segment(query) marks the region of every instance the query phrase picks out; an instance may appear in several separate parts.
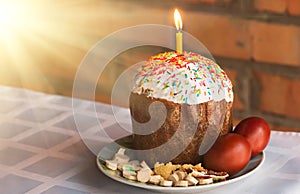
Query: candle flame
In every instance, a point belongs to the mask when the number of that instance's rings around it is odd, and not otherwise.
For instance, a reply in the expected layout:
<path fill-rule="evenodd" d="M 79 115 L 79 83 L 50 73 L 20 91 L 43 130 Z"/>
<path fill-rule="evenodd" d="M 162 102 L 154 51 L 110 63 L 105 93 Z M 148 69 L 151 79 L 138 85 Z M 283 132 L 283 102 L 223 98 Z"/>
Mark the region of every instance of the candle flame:
<path fill-rule="evenodd" d="M 183 26 L 181 16 L 178 10 L 179 9 L 175 9 L 174 14 L 174 19 L 176 27 L 177 30 L 181 30 L 182 28 L 182 24 Z"/>

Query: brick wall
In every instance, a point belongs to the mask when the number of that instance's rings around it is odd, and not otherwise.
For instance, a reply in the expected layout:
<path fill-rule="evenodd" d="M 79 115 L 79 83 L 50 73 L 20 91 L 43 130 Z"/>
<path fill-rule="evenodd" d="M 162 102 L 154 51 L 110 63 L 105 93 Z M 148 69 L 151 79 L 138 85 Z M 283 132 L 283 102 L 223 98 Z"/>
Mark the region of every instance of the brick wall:
<path fill-rule="evenodd" d="M 213 1 L 190 0 L 191 4 L 195 4 L 200 10 L 193 12 L 193 17 L 202 17 L 201 14 L 208 15 L 205 20 L 206 23 L 214 22 L 215 27 L 205 32 L 206 28 L 201 30 L 202 23 L 199 24 L 199 28 L 195 31 L 195 35 L 202 40 L 216 57 L 218 61 L 226 70 L 234 83 L 235 95 L 235 122 L 250 115 L 255 115 L 262 116 L 270 122 L 274 130 L 285 130 L 300 131 L 300 35 L 300 0 L 257 0 L 249 1 L 211 0 Z M 200 8 L 201 4 L 204 8 Z"/>
<path fill-rule="evenodd" d="M 156 18 L 162 18 L 162 21 L 166 21 L 166 14 L 175 6 L 180 7 L 183 13 L 184 23 L 184 30 L 190 33 L 200 40 L 210 51 L 214 56 L 219 64 L 225 69 L 234 84 L 235 97 L 234 106 L 234 110 L 235 124 L 243 118 L 254 115 L 263 117 L 269 122 L 274 130 L 300 131 L 300 19 L 300 1 L 292 0 L 243 0 L 189 0 L 185 1 L 165 1 L 164 4 L 154 0 L 151 4 L 141 1 L 134 1 L 136 6 L 143 12 L 144 21 L 152 21 L 151 15 L 155 10 Z M 126 59 L 126 54 L 116 62 L 126 66 L 132 64 L 132 59 Z M 147 58 L 147 53 L 136 50 L 130 54 L 131 56 L 135 54 Z M 139 18 L 139 11 L 134 11 L 133 18 Z M 125 19 L 124 22 L 130 24 L 129 20 Z M 153 19 L 154 22 L 159 23 L 159 20 Z M 154 47 L 150 50 L 155 52 Z"/>
<path fill-rule="evenodd" d="M 55 9 L 55 16 L 63 18 L 54 22 L 59 27 L 66 25 L 75 25 L 69 28 L 62 28 L 70 34 L 64 38 L 70 39 L 67 43 L 57 42 L 50 38 L 44 39 L 45 45 L 50 45 L 54 49 L 36 52 L 31 48 L 26 48 L 28 52 L 27 56 L 32 55 L 34 59 L 30 65 L 38 67 L 34 72 L 30 67 L 20 75 L 19 66 L 1 66 L 0 84 L 4 84 L 25 87 L 46 92 L 71 96 L 75 73 L 82 59 L 88 50 L 98 41 L 105 36 L 122 28 L 140 24 L 161 24 L 173 26 L 173 20 L 172 16 L 174 7 L 180 8 L 183 14 L 184 30 L 192 34 L 208 48 L 222 68 L 224 68 L 234 83 L 235 98 L 234 105 L 234 113 L 235 123 L 248 116 L 255 115 L 263 117 L 268 120 L 274 130 L 283 130 L 300 131 L 300 0 L 163 0 L 116 0 L 112 1 L 106 0 L 87 0 L 82 3 L 64 3 L 68 9 L 67 13 L 64 9 Z M 156 47 L 145 47 L 132 49 L 116 57 L 105 70 L 99 81 L 95 100 L 110 103 L 110 93 L 115 81 L 123 70 L 136 63 L 156 53 L 164 51 L 164 49 Z M 61 58 L 56 57 L 62 52 Z M 10 79 L 3 79 L 4 75 Z M 2 61 L 6 57 L 1 57 Z M 86 82 L 89 83 L 88 76 Z"/>

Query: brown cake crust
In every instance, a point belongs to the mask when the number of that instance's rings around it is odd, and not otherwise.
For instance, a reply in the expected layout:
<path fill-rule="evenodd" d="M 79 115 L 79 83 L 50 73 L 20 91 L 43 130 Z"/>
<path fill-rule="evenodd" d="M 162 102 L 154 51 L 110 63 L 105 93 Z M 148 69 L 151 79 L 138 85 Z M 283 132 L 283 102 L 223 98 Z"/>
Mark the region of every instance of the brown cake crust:
<path fill-rule="evenodd" d="M 159 150 L 159 154 L 155 153 L 147 152 L 147 155 L 137 156 L 139 160 L 144 160 L 152 165 L 156 162 L 160 162 L 160 156 L 164 156 L 172 151 L 181 149 L 182 145 L 186 143 L 187 145 L 182 152 L 171 160 L 173 163 L 182 164 L 187 163 L 196 164 L 202 161 L 202 152 L 199 153 L 199 147 L 200 147 L 205 135 L 212 137 L 212 141 L 219 135 L 224 135 L 232 130 L 232 102 L 220 101 L 211 101 L 195 105 L 179 104 L 162 99 L 157 99 L 148 97 L 144 94 L 131 93 L 130 98 L 130 109 L 133 127 L 133 145 L 136 150 L 147 150 L 155 148 L 166 143 L 169 143 L 168 147 L 163 149 Z M 154 119 L 162 119 L 160 118 L 151 118 L 148 110 L 150 105 L 155 102 L 160 102 L 164 104 L 166 109 L 166 118 L 161 126 L 153 126 L 159 129 L 150 132 L 146 135 L 141 135 L 139 132 L 147 130 L 141 125 L 135 123 L 145 123 Z M 171 139 L 176 132 L 176 141 L 168 142 Z M 154 120 L 152 125 L 156 125 L 160 122 Z M 181 129 L 177 131 L 181 120 L 185 122 L 181 122 Z M 159 109 L 155 109 L 154 114 L 158 113 Z M 180 117 L 184 115 L 184 119 Z M 206 140 L 211 138 L 207 137 Z"/>

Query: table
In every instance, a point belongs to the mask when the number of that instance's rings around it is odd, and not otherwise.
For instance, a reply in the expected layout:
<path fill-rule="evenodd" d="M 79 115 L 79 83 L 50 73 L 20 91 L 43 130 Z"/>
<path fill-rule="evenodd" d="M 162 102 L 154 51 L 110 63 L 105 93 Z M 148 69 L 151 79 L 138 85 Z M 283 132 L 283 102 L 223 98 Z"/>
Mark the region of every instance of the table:
<path fill-rule="evenodd" d="M 51 95 L 18 88 L 0 86 L 0 193 L 6 194 L 29 193 L 41 193 L 45 194 L 60 193 L 76 194 L 95 193 L 109 194 L 114 193 L 154 193 L 152 191 L 136 188 L 114 181 L 103 174 L 97 168 L 95 155 L 104 145 L 126 135 L 130 134 L 130 130 L 123 130 L 122 127 L 130 129 L 129 109 L 113 107 L 113 111 L 110 105 L 55 95 Z M 219 193 L 258 194 L 262 193 L 283 194 L 300 194 L 300 133 L 272 131 L 270 142 L 265 152 L 266 156 L 265 164 L 255 173 L 245 180 L 207 193 Z"/>

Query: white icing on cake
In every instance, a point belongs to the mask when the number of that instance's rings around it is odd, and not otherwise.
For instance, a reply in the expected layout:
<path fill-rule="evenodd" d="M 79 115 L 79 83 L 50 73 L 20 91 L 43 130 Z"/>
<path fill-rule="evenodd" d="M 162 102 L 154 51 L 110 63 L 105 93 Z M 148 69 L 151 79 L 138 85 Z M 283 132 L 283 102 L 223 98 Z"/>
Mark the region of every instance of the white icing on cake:
<path fill-rule="evenodd" d="M 138 73 L 135 78 L 135 82 L 132 91 L 134 93 L 141 94 L 145 94 L 149 97 L 153 98 L 164 99 L 175 103 L 198 104 L 213 100 L 216 101 L 220 101 L 224 99 L 228 102 L 233 102 L 233 97 L 232 84 L 225 72 L 213 61 L 198 54 L 190 52 L 184 52 L 182 55 L 175 52 L 167 52 L 153 56 L 140 68 Z"/>

